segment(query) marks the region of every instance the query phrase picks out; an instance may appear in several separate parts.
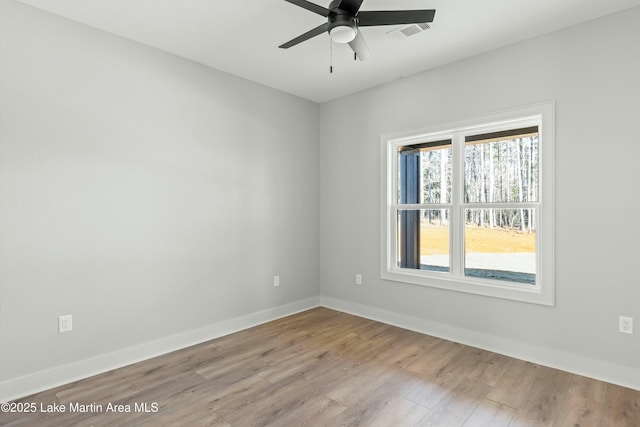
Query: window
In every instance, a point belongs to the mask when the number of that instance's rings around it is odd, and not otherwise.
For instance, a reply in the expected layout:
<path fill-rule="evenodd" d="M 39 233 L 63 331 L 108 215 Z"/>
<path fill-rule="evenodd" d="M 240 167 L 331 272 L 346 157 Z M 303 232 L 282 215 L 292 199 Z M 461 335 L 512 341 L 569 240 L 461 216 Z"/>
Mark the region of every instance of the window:
<path fill-rule="evenodd" d="M 495 114 L 490 116 L 439 125 L 414 131 L 382 135 L 382 222 L 381 275 L 384 279 L 547 305 L 554 305 L 553 240 L 553 198 L 554 104 L 548 103 Z"/>

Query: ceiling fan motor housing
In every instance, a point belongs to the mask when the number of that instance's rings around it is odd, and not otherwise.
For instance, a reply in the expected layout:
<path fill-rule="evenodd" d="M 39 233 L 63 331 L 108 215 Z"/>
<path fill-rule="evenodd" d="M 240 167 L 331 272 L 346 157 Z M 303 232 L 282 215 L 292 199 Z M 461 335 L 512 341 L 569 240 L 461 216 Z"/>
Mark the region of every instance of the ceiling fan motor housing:
<path fill-rule="evenodd" d="M 347 26 L 356 29 L 357 27 L 357 18 L 345 12 L 338 14 L 334 14 L 332 10 L 332 12 L 329 16 L 329 23 L 328 30 L 330 31 L 334 28 L 338 26 Z"/>
<path fill-rule="evenodd" d="M 334 41 L 347 43 L 354 38 L 357 31 L 357 18 L 349 12 L 334 6 L 335 4 L 339 4 L 340 0 L 332 2 L 330 12 L 328 18 L 328 25 L 327 29 L 329 33 Z M 340 36 L 339 33 L 345 34 Z M 340 39 L 344 37 L 344 41 Z"/>

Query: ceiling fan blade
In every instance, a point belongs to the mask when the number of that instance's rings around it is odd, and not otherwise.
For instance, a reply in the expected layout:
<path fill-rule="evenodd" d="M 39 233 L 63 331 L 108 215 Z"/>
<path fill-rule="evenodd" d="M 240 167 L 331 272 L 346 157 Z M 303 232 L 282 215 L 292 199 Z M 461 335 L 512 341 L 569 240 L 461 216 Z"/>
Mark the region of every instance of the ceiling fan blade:
<path fill-rule="evenodd" d="M 283 49 L 287 49 L 298 44 L 316 36 L 328 31 L 328 23 L 325 23 L 303 34 L 278 47 Z"/>
<path fill-rule="evenodd" d="M 342 0 L 338 6 L 338 8 L 347 11 L 353 15 L 357 14 L 362 4 L 363 0 Z"/>
<path fill-rule="evenodd" d="M 328 16 L 330 12 L 328 9 L 305 0 L 284 0 L 293 4 L 325 17 L 329 17 Z"/>
<path fill-rule="evenodd" d="M 429 23 L 433 21 L 435 13 L 435 10 L 398 10 L 394 11 L 362 11 L 357 15 L 358 21 L 358 26 L 398 25 L 402 24 L 423 23 Z"/>
<path fill-rule="evenodd" d="M 355 38 L 349 44 L 349 45 L 356 55 L 359 60 L 363 61 L 371 58 L 371 52 L 368 47 L 363 36 L 360 31 L 358 31 Z"/>

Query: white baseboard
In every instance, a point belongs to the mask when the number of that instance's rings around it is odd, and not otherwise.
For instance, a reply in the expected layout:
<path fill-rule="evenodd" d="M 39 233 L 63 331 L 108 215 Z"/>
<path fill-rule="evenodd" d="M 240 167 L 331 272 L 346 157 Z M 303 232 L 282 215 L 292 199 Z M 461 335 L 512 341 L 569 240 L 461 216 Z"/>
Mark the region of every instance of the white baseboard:
<path fill-rule="evenodd" d="M 210 340 L 319 306 L 320 297 L 314 297 L 291 303 L 209 325 L 204 327 L 98 356 L 16 378 L 0 382 L 0 402 L 6 402 L 52 388 L 135 363 Z"/>
<path fill-rule="evenodd" d="M 320 305 L 329 308 L 410 330 L 463 344 L 553 368 L 630 388 L 640 391 L 640 369 L 628 366 L 619 365 L 578 354 L 565 352 L 466 329 L 459 328 L 444 324 L 385 310 L 342 300 L 326 297 L 320 297 Z"/>

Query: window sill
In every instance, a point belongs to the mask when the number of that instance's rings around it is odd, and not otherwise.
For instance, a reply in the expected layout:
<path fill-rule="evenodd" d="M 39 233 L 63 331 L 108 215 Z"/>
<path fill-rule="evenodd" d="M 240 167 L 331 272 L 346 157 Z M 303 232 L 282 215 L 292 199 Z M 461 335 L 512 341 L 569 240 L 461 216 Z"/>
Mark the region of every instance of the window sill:
<path fill-rule="evenodd" d="M 478 280 L 466 277 L 462 279 L 454 277 L 447 273 L 426 273 L 420 270 L 391 269 L 393 270 L 382 269 L 381 278 L 385 280 L 441 289 L 503 299 L 549 306 L 555 306 L 554 294 L 543 289 L 553 289 L 553 286 L 540 286 L 524 284 L 502 283 L 500 281 Z"/>

